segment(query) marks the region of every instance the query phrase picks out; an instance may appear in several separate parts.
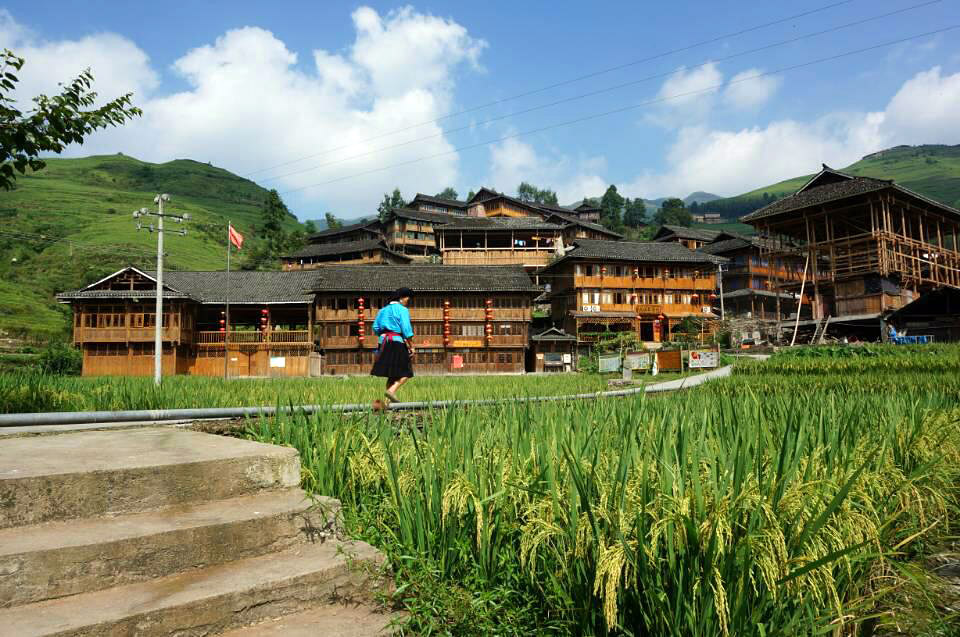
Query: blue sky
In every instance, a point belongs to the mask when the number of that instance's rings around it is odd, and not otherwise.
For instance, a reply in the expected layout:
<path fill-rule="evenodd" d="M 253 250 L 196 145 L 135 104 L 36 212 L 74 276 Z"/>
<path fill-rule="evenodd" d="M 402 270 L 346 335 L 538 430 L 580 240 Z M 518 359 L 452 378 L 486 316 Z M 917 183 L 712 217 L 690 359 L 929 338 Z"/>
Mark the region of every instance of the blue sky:
<path fill-rule="evenodd" d="M 97 134 L 70 155 L 121 151 L 152 162 L 187 157 L 219 165 L 279 190 L 301 218 L 319 217 L 328 209 L 345 218 L 371 213 L 384 191 L 398 185 L 408 197 L 419 191 L 431 194 L 451 184 L 462 194 L 482 184 L 511 193 L 522 179 L 557 190 L 563 203 L 599 193 L 612 182 L 628 195 L 650 198 L 706 190 L 727 196 L 817 169 L 821 162 L 843 167 L 869 152 L 900 143 L 960 143 L 960 29 L 776 75 L 768 71 L 960 24 L 954 0 L 945 0 L 826 34 L 724 61 L 729 56 L 920 4 L 924 1 L 853 0 L 773 26 L 730 37 L 721 36 L 837 3 L 826 1 L 789 3 L 751 2 L 595 3 L 515 2 L 398 4 L 325 2 L 63 3 L 8 2 L 0 18 L 0 43 L 27 56 L 22 95 L 49 90 L 89 65 L 104 96 L 132 90 L 147 114 L 133 125 Z M 713 39 L 717 41 L 517 99 L 518 94 Z M 527 131 L 640 103 L 641 107 L 529 135 Z M 519 115 L 517 111 L 631 82 L 630 86 Z M 508 101 L 453 117 L 448 115 L 499 100 Z"/>

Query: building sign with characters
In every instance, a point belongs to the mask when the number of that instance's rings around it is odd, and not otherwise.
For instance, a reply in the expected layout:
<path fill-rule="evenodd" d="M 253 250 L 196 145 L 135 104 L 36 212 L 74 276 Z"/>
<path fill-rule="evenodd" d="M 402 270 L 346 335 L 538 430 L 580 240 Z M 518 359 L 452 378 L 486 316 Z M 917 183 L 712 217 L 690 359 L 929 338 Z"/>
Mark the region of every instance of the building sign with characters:
<path fill-rule="evenodd" d="M 691 350 L 689 353 L 688 366 L 691 370 L 698 368 L 702 369 L 719 367 L 719 352 L 711 350 Z"/>

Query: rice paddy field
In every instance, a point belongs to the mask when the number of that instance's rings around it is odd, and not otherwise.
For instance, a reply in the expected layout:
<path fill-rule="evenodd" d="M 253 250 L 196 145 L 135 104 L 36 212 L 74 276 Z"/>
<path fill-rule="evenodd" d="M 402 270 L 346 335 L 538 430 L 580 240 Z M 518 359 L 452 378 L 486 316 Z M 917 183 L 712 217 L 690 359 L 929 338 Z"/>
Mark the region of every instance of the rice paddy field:
<path fill-rule="evenodd" d="M 960 347 L 938 346 L 911 348 L 822 348 L 784 352 L 763 363 L 738 363 L 734 376 L 672 395 L 558 403 L 512 403 L 483 408 L 439 410 L 411 415 L 304 413 L 249 421 L 246 437 L 298 448 L 303 462 L 303 484 L 309 491 L 341 499 L 348 532 L 383 549 L 397 577 L 397 590 L 390 602 L 407 611 L 406 634 L 467 635 L 509 634 L 730 636 L 735 635 L 958 635 L 957 598 L 926 567 L 928 556 L 955 549 L 960 478 Z"/>
<path fill-rule="evenodd" d="M 17 413 L 47 411 L 66 411 L 168 409 L 199 407 L 233 407 L 337 404 L 370 402 L 383 397 L 384 381 L 370 376 L 275 379 L 238 379 L 227 381 L 218 378 L 182 376 L 165 377 L 159 389 L 148 377 L 85 377 L 55 376 L 25 372 L 0 374 L 0 413 Z M 399 392 L 403 400 L 415 401 L 484 398 L 501 398 L 594 392 L 606 390 L 606 380 L 599 375 L 552 374 L 515 376 L 438 376 L 416 377 Z M 679 375 L 660 374 L 655 380 L 669 380 Z"/>

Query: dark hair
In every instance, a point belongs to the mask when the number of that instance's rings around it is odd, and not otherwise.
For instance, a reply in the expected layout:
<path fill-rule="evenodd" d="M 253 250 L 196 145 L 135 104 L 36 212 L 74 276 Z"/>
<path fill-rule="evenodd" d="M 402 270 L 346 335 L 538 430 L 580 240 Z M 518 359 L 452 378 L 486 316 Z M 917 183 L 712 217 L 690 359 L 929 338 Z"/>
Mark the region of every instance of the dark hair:
<path fill-rule="evenodd" d="M 392 294 L 391 299 L 393 301 L 397 301 L 405 297 L 411 297 L 413 294 L 412 290 L 406 287 L 400 287 Z"/>

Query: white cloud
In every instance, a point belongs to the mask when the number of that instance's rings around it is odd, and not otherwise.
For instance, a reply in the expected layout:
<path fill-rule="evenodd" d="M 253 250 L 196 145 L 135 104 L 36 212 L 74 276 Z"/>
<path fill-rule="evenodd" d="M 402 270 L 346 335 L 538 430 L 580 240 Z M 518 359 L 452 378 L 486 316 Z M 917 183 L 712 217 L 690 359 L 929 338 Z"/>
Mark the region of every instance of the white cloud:
<path fill-rule="evenodd" d="M 902 86 L 883 111 L 862 113 L 832 113 L 811 122 L 784 120 L 741 130 L 712 130 L 703 126 L 688 126 L 681 129 L 667 156 L 668 170 L 662 173 L 647 173 L 639 176 L 623 189 L 629 194 L 648 197 L 683 194 L 699 189 L 729 196 L 784 179 L 815 171 L 823 162 L 838 168 L 853 163 L 865 154 L 898 144 L 960 144 L 960 73 L 944 76 L 938 66 L 913 77 Z"/>
<path fill-rule="evenodd" d="M 689 69 L 681 68 L 665 80 L 654 99 L 661 100 L 648 116 L 649 120 L 662 126 L 671 127 L 690 121 L 700 121 L 706 118 L 715 105 L 716 95 L 725 78 L 713 62 Z"/>
<path fill-rule="evenodd" d="M 724 101 L 731 106 L 738 109 L 752 109 L 763 105 L 773 96 L 782 84 L 782 77 L 768 75 L 762 77 L 763 70 L 754 68 L 744 71 L 733 76 L 727 85 L 724 94 Z"/>
<path fill-rule="evenodd" d="M 952 144 L 960 143 L 960 72 L 943 77 L 940 66 L 936 66 L 927 71 L 919 73 L 905 83 L 891 100 L 884 113 L 883 127 L 893 144 L 912 143 L 929 143 Z"/>
<path fill-rule="evenodd" d="M 530 143 L 511 138 L 490 147 L 490 170 L 484 184 L 512 195 L 521 182 L 526 181 L 539 187 L 556 190 L 560 204 L 568 204 L 587 196 L 594 196 L 605 191 L 609 184 L 599 175 L 607 170 L 605 160 L 599 157 L 576 160 L 555 151 L 538 151 Z"/>
<path fill-rule="evenodd" d="M 371 213 L 381 193 L 399 185 L 415 184 L 423 192 L 433 192 L 457 181 L 458 157 L 437 124 L 427 124 L 395 136 L 386 134 L 436 119 L 448 113 L 457 69 L 465 64 L 477 69 L 485 42 L 470 36 L 465 28 L 453 21 L 416 12 L 408 7 L 382 15 L 365 6 L 352 13 L 356 34 L 354 43 L 341 53 L 320 49 L 311 52 L 312 66 L 297 66 L 298 56 L 270 31 L 255 27 L 232 29 L 211 43 L 188 51 L 173 64 L 172 71 L 187 81 L 188 90 L 164 95 L 149 95 L 158 82 L 144 55 L 133 43 L 110 33 L 83 38 L 84 51 L 71 42 L 38 42 L 29 53 L 28 62 L 45 77 L 63 77 L 63 55 L 94 67 L 98 91 L 105 96 L 137 88 L 148 96 L 137 100 L 145 116 L 120 128 L 96 133 L 84 146 L 69 149 L 73 155 L 121 151 L 152 162 L 187 157 L 212 163 L 242 174 L 314 154 L 318 157 L 253 175 L 263 185 L 288 192 L 302 217 L 317 217 L 326 209 L 346 217 Z M 381 148 L 434 134 L 432 138 L 388 151 Z M 381 169 L 432 154 L 442 156 L 401 167 Z M 20 28 L 0 21 L 0 35 Z M 297 189 L 322 182 L 335 182 L 302 190 Z"/>
<path fill-rule="evenodd" d="M 130 40 L 113 33 L 94 34 L 77 40 L 45 41 L 15 21 L 7 10 L 0 8 L 0 47 L 8 48 L 27 61 L 17 76 L 20 80 L 16 94 L 20 110 L 30 109 L 30 99 L 37 94 L 52 94 L 58 92 L 58 83 L 65 83 L 75 78 L 88 67 L 95 76 L 95 88 L 102 102 L 132 91 L 140 101 L 158 86 L 158 75 L 150 68 L 148 56 Z"/>

